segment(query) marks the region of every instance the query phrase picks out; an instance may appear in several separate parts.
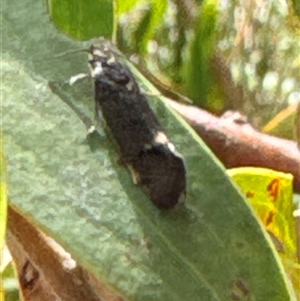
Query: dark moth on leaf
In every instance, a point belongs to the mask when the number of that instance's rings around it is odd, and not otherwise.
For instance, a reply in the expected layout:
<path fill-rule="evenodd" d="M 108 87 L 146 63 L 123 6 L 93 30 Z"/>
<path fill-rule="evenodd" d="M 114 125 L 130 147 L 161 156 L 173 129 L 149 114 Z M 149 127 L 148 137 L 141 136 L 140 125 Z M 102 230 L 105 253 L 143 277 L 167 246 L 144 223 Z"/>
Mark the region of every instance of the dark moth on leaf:
<path fill-rule="evenodd" d="M 100 40 L 90 47 L 91 60 L 89 61 L 91 68 L 91 75 L 94 80 L 96 108 L 96 116 L 100 109 L 111 132 L 119 147 L 122 155 L 121 160 L 129 169 L 133 177 L 134 183 L 140 185 L 145 188 L 154 204 L 161 208 L 169 209 L 175 206 L 186 192 L 186 174 L 183 160 L 180 154 L 177 153 L 173 144 L 169 142 L 156 116 L 151 109 L 144 94 L 141 93 L 138 83 L 129 69 L 122 61 L 118 53 L 112 50 L 112 46 L 106 40 Z"/>

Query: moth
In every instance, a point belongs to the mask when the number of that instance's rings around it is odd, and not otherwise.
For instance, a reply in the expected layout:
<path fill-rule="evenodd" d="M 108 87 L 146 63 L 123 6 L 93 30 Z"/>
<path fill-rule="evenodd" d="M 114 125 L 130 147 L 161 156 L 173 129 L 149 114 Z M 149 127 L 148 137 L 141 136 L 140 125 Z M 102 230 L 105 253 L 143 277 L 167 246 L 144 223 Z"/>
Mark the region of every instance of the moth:
<path fill-rule="evenodd" d="M 91 73 L 94 83 L 96 110 L 96 117 L 100 109 L 112 135 L 117 143 L 121 153 L 121 161 L 127 166 L 131 173 L 133 178 L 133 182 L 143 187 L 147 192 L 153 203 L 160 208 L 165 209 L 173 208 L 186 193 L 186 173 L 183 159 L 181 155 L 177 153 L 174 146 L 169 140 L 165 134 L 159 121 L 147 102 L 146 96 L 142 93 L 138 84 L 134 76 L 127 65 L 120 58 L 119 53 L 115 52 L 107 42 L 99 39 L 99 42 L 92 45 L 89 50 L 91 59 L 89 61 L 91 69 Z"/>

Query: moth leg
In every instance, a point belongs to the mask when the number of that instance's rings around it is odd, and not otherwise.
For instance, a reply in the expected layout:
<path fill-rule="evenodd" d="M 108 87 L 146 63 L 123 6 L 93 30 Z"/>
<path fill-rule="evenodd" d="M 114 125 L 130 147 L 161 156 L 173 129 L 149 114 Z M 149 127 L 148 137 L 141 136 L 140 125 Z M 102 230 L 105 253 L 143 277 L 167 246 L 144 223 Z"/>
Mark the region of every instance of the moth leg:
<path fill-rule="evenodd" d="M 88 134 L 92 134 L 95 131 L 100 128 L 101 123 L 100 112 L 100 106 L 98 102 L 96 100 L 95 105 L 95 113 L 94 117 L 95 121 L 93 125 L 92 124 L 88 130 Z"/>
<path fill-rule="evenodd" d="M 98 113 L 102 110 L 101 109 L 100 105 L 98 101 L 96 101 L 95 104 L 95 113 L 94 117 L 97 125 L 100 121 L 100 113 Z"/>
<path fill-rule="evenodd" d="M 140 176 L 138 172 L 134 170 L 135 169 L 131 166 L 133 165 L 127 165 L 127 167 L 129 170 L 131 174 L 134 185 L 138 185 L 140 182 Z"/>
<path fill-rule="evenodd" d="M 70 78 L 68 82 L 69 85 L 71 86 L 78 82 L 90 77 L 90 75 L 86 73 L 80 73 L 76 75 L 71 77 Z"/>
<path fill-rule="evenodd" d="M 129 161 L 124 157 L 120 157 L 117 162 L 119 165 L 126 166 L 130 172 L 132 177 L 133 182 L 135 185 L 139 185 L 141 180 L 140 177 L 139 173 L 135 170 L 131 164 L 127 162 Z"/>

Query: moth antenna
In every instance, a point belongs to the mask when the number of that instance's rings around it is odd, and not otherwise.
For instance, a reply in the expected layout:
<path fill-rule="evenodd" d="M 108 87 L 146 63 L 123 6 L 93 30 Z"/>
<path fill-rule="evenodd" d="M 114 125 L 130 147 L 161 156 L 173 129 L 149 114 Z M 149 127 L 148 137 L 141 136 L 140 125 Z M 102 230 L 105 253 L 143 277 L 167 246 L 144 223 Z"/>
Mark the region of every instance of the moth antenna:
<path fill-rule="evenodd" d="M 79 52 L 84 52 L 89 53 L 89 49 L 85 48 L 79 48 L 81 49 L 69 50 L 67 51 L 54 56 L 52 57 L 56 58 L 61 57 L 65 55 L 72 54 L 81 53 Z"/>
<path fill-rule="evenodd" d="M 36 61 L 46 61 L 44 60 L 49 61 L 54 60 L 58 58 L 63 57 L 70 54 L 74 54 L 78 53 L 83 52 L 89 53 L 89 49 L 85 48 L 79 48 L 81 49 L 70 50 L 60 53 L 56 55 L 54 55 L 48 58 L 44 58 L 35 60 Z"/>

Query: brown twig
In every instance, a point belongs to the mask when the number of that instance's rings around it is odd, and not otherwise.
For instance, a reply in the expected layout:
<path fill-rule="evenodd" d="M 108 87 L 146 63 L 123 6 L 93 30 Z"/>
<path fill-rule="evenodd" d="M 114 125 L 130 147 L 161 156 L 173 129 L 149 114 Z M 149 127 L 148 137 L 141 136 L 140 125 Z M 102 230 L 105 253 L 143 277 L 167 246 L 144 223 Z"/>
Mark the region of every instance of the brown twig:
<path fill-rule="evenodd" d="M 80 300 L 101 301 L 124 301 L 125 299 L 120 296 L 104 283 L 81 266 L 59 245 L 51 238 L 47 236 L 26 219 L 11 206 L 8 207 L 8 220 L 7 243 L 12 256 L 14 260 L 19 277 L 20 289 L 25 300 L 35 301 L 36 300 L 42 301 L 71 300 L 76 301 Z"/>
<path fill-rule="evenodd" d="M 237 112 L 224 115 L 219 118 L 205 111 L 193 106 L 181 104 L 171 100 L 167 101 L 195 130 L 199 135 L 207 144 L 224 165 L 229 168 L 244 166 L 264 167 L 284 172 L 293 174 L 294 178 L 294 190 L 300 193 L 300 151 L 297 146 L 296 142 L 264 134 L 254 129 L 251 125 L 246 122 L 246 118 Z"/>

